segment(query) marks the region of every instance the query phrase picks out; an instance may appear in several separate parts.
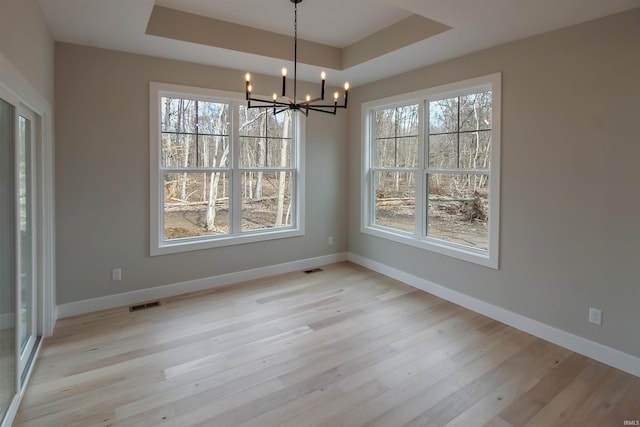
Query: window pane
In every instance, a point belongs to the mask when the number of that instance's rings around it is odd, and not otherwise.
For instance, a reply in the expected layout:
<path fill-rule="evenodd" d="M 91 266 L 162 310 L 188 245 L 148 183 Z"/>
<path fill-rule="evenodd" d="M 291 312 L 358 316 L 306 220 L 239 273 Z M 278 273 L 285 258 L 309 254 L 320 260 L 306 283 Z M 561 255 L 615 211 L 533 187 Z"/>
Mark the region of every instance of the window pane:
<path fill-rule="evenodd" d="M 161 159 L 163 167 L 228 167 L 230 150 L 229 139 L 227 136 L 196 135 L 187 134 L 162 133 L 162 148 Z"/>
<path fill-rule="evenodd" d="M 458 97 L 429 102 L 429 134 L 451 132 L 458 132 Z"/>
<path fill-rule="evenodd" d="M 274 116 L 269 109 L 248 109 L 244 105 L 240 109 L 240 163 L 241 167 L 290 167 L 292 163 L 292 137 L 293 130 L 291 112 L 288 111 Z"/>
<path fill-rule="evenodd" d="M 196 125 L 197 121 L 196 108 L 196 101 L 187 99 L 178 98 L 162 97 L 161 104 L 161 131 L 163 132 L 196 133 Z"/>
<path fill-rule="evenodd" d="M 395 166 L 396 150 L 396 145 L 397 141 L 395 138 L 389 139 L 376 139 L 375 142 L 376 145 L 375 150 L 375 156 L 373 164 L 374 167 L 391 167 Z"/>
<path fill-rule="evenodd" d="M 274 116 L 271 109 L 250 109 L 243 105 L 240 108 L 240 115 L 239 136 L 279 138 L 292 138 L 293 134 L 292 115 L 292 111 L 286 111 Z"/>
<path fill-rule="evenodd" d="M 375 112 L 375 138 L 395 138 L 403 136 L 417 136 L 419 132 L 419 109 L 418 104 L 389 109 L 381 110 Z"/>
<path fill-rule="evenodd" d="M 427 234 L 430 237 L 479 249 L 488 250 L 488 175 L 476 174 L 430 174 L 428 178 L 428 205 Z"/>
<path fill-rule="evenodd" d="M 230 132 L 230 105 L 225 103 L 205 102 L 199 100 L 197 104 L 198 114 L 198 133 L 203 134 L 228 136 Z"/>
<path fill-rule="evenodd" d="M 409 232 L 414 232 L 415 228 L 415 172 L 403 172 L 375 171 L 373 175 L 375 194 L 375 212 L 373 220 L 374 224 Z"/>
<path fill-rule="evenodd" d="M 287 167 L 291 166 L 291 139 L 271 139 L 267 141 L 267 156 L 266 161 L 267 167 Z"/>
<path fill-rule="evenodd" d="M 291 139 L 273 139 L 246 137 L 240 137 L 241 146 L 240 157 L 240 163 L 241 167 L 288 167 L 292 166 Z"/>
<path fill-rule="evenodd" d="M 169 173 L 164 175 L 164 240 L 170 240 L 188 237 L 229 234 L 229 207 L 228 203 L 230 188 L 227 174 L 222 172 L 208 173 L 191 173 Z"/>
<path fill-rule="evenodd" d="M 491 131 L 476 131 L 478 132 L 464 133 L 460 134 L 460 168 L 479 169 L 487 169 L 490 167 Z"/>
<path fill-rule="evenodd" d="M 396 116 L 395 109 L 384 109 L 386 110 L 375 111 L 375 138 L 392 138 L 396 136 L 395 117 Z"/>
<path fill-rule="evenodd" d="M 221 168 L 228 167 L 229 165 L 230 150 L 229 137 L 223 136 L 201 135 L 198 139 L 198 146 L 197 167 L 217 167 Z"/>
<path fill-rule="evenodd" d="M 434 168 L 458 168 L 458 156 L 457 147 L 458 143 L 456 134 L 451 135 L 446 134 L 444 135 L 433 135 L 429 137 L 428 158 L 429 156 L 429 167 Z"/>
<path fill-rule="evenodd" d="M 195 136 L 190 134 L 162 133 L 162 151 L 161 156 L 162 166 L 167 167 L 186 167 L 193 166 L 195 159 L 193 147 L 195 147 Z"/>
<path fill-rule="evenodd" d="M 418 105 L 412 105 L 408 106 L 402 107 L 396 109 L 396 116 L 395 120 L 397 129 L 397 136 L 417 136 L 419 132 L 418 128 L 419 120 L 419 112 Z"/>
<path fill-rule="evenodd" d="M 239 135 L 244 136 L 262 137 L 266 136 L 266 122 L 268 114 L 268 110 L 264 109 L 249 109 L 242 105 L 239 110 L 240 111 Z"/>
<path fill-rule="evenodd" d="M 286 111 L 281 113 L 274 116 L 273 114 L 267 114 L 267 136 L 274 138 L 292 138 L 293 134 L 292 119 L 292 111 Z"/>
<path fill-rule="evenodd" d="M 460 131 L 487 130 L 491 129 L 492 115 L 492 91 L 487 91 L 479 93 L 473 94 L 460 97 Z"/>
<path fill-rule="evenodd" d="M 292 197 L 293 191 L 292 173 L 288 171 L 271 172 L 253 171 L 243 171 L 242 176 L 242 231 L 266 229 L 291 226 L 294 215 L 295 203 Z"/>
<path fill-rule="evenodd" d="M 381 167 L 417 167 L 418 163 L 418 137 L 411 136 L 394 139 L 380 139 L 376 140 L 376 162 L 374 166 Z"/>

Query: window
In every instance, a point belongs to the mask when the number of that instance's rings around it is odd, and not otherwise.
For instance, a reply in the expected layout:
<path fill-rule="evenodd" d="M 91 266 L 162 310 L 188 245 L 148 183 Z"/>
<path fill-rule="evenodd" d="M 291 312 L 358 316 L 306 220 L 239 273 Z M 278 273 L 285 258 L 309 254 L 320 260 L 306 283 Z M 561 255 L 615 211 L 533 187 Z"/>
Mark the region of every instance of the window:
<path fill-rule="evenodd" d="M 498 264 L 500 113 L 500 74 L 488 76 L 370 103 L 364 105 L 364 178 L 362 231 L 371 234 L 496 268 Z"/>
<path fill-rule="evenodd" d="M 269 109 L 248 109 L 243 97 L 230 93 L 155 83 L 151 87 L 151 224 L 151 254 L 160 254 L 294 236 L 303 234 L 301 208 L 303 204 L 301 197 L 302 121 L 298 115 L 289 111 L 274 116 Z"/>

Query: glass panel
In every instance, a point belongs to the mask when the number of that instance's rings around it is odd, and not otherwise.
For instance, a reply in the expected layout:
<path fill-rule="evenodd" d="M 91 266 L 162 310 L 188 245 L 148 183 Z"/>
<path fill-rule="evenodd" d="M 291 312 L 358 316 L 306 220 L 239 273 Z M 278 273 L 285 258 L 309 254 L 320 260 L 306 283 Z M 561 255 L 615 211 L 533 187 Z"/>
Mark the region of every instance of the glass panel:
<path fill-rule="evenodd" d="M 0 99 L 0 421 L 2 420 L 16 392 L 16 376 L 15 341 L 15 299 L 14 288 L 15 284 L 14 271 L 14 204 L 13 199 L 14 191 L 13 187 L 14 181 L 14 153 L 13 149 L 14 133 L 14 118 L 15 110 L 13 106 Z"/>
<path fill-rule="evenodd" d="M 418 136 L 419 120 L 419 110 L 418 105 L 404 106 L 406 107 L 397 108 L 395 122 L 396 120 L 397 132 L 397 136 Z"/>
<path fill-rule="evenodd" d="M 226 104 L 163 97 L 161 102 L 162 110 L 162 143 L 161 162 L 163 167 L 175 168 L 180 167 L 227 167 L 229 163 L 229 130 L 230 126 L 229 119 L 230 106 Z"/>
<path fill-rule="evenodd" d="M 220 235 L 229 233 L 229 207 L 228 203 L 230 190 L 228 176 L 225 172 L 203 173 L 191 172 L 187 173 L 169 173 L 164 175 L 164 239 L 168 240 L 209 235 Z"/>
<path fill-rule="evenodd" d="M 429 102 L 429 133 L 431 134 L 451 132 L 458 132 L 458 98 L 450 98 L 436 101 Z"/>
<path fill-rule="evenodd" d="M 215 135 L 230 135 L 230 104 L 198 101 L 196 106 L 198 111 L 198 134 Z"/>
<path fill-rule="evenodd" d="M 266 148 L 266 138 L 250 137 L 240 137 L 241 150 L 240 151 L 240 163 L 241 167 L 262 167 L 266 166 L 267 151 Z"/>
<path fill-rule="evenodd" d="M 396 109 L 384 109 L 386 110 L 375 111 L 374 115 L 375 123 L 374 125 L 375 129 L 375 139 L 386 138 L 395 138 L 396 136 L 395 118 L 396 114 Z"/>
<path fill-rule="evenodd" d="M 243 171 L 242 176 L 242 231 L 256 230 L 291 226 L 294 215 L 295 204 L 292 197 L 293 191 L 292 173 L 288 171 L 273 172 L 251 171 Z"/>
<path fill-rule="evenodd" d="M 434 168 L 458 168 L 458 147 L 457 134 L 446 134 L 444 135 L 433 135 L 429 137 L 428 158 L 429 156 L 429 167 Z"/>
<path fill-rule="evenodd" d="M 286 111 L 276 115 L 271 114 L 267 114 L 267 136 L 273 138 L 283 138 L 287 139 L 292 138 L 293 134 L 291 111 Z"/>
<path fill-rule="evenodd" d="M 197 101 L 179 98 L 162 97 L 161 102 L 161 128 L 162 132 L 187 133 L 196 133 L 196 126 L 197 122 L 196 107 Z"/>
<path fill-rule="evenodd" d="M 194 145 L 194 135 L 179 134 L 171 133 L 162 133 L 162 151 L 161 155 L 162 161 L 162 166 L 167 167 L 185 167 L 189 166 L 189 154 L 192 150 L 191 149 Z"/>
<path fill-rule="evenodd" d="M 462 96 L 460 98 L 460 130 L 464 131 L 487 130 L 491 129 L 492 115 L 492 91 L 478 93 Z"/>
<path fill-rule="evenodd" d="M 486 169 L 490 168 L 491 147 L 491 131 L 479 131 L 468 133 L 460 133 L 460 168 L 477 169 Z"/>
<path fill-rule="evenodd" d="M 394 137 L 389 139 L 379 139 L 375 140 L 376 147 L 375 148 L 375 158 L 373 166 L 378 167 L 394 167 L 396 162 L 396 145 L 397 141 Z"/>
<path fill-rule="evenodd" d="M 375 139 L 391 138 L 395 138 L 403 136 L 417 136 L 419 132 L 419 107 L 418 104 L 395 108 L 376 111 L 374 114 Z"/>
<path fill-rule="evenodd" d="M 415 229 L 415 172 L 403 172 L 375 171 L 373 175 L 375 190 L 375 211 L 374 224 L 413 233 Z"/>
<path fill-rule="evenodd" d="M 198 166 L 203 167 L 212 167 L 225 168 L 229 166 L 230 148 L 229 137 L 225 136 L 204 135 L 199 137 L 199 147 Z"/>
<path fill-rule="evenodd" d="M 242 105 L 239 110 L 239 115 L 240 121 L 238 134 L 241 136 L 245 136 L 262 137 L 266 136 L 266 124 L 268 113 L 268 109 L 249 109 Z"/>
<path fill-rule="evenodd" d="M 240 109 L 240 167 L 269 167 L 274 168 L 292 166 L 292 127 L 291 112 L 285 112 L 274 117 L 270 110 L 256 109 L 248 109 L 242 105 Z"/>
<path fill-rule="evenodd" d="M 428 178 L 428 204 L 427 235 L 430 237 L 483 250 L 488 250 L 488 175 L 478 174 L 430 174 Z"/>
<path fill-rule="evenodd" d="M 32 237 L 31 168 L 31 121 L 19 115 L 18 174 L 18 190 L 19 214 L 18 218 L 19 224 L 20 248 L 20 317 L 19 337 L 21 355 L 26 350 L 30 339 L 34 338 L 33 331 L 33 276 L 32 271 L 33 259 Z"/>
<path fill-rule="evenodd" d="M 376 162 L 375 166 L 380 167 L 417 167 L 418 163 L 418 137 L 414 136 L 409 136 L 391 139 L 380 139 L 376 140 Z"/>

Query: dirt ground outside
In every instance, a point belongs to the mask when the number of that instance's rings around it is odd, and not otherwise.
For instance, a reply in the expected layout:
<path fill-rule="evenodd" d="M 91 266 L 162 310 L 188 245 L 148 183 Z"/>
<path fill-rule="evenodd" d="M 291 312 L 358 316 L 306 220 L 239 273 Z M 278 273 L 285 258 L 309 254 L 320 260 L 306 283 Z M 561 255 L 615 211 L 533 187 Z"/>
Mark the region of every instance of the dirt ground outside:
<path fill-rule="evenodd" d="M 434 238 L 475 248 L 484 250 L 488 249 L 488 222 L 486 215 L 488 201 L 483 197 L 478 204 L 454 201 L 432 201 L 429 205 L 429 213 L 428 236 Z M 415 222 L 414 215 L 415 209 L 413 203 L 405 201 L 395 204 L 378 206 L 376 210 L 376 224 L 412 232 Z"/>
<path fill-rule="evenodd" d="M 434 202 L 430 204 L 429 227 L 429 236 L 438 239 L 480 249 L 487 249 L 488 241 L 488 221 L 484 218 L 471 218 L 474 211 L 469 212 L 468 204 L 457 202 Z M 178 206 L 167 209 L 165 213 L 165 239 L 169 240 L 181 238 L 211 235 L 222 235 L 228 233 L 228 210 L 227 206 L 218 207 L 215 224 L 216 230 L 206 230 L 206 204 L 200 205 Z M 376 224 L 408 231 L 413 231 L 414 221 L 414 207 L 411 203 L 378 206 L 376 212 Z M 272 228 L 274 224 L 274 215 L 273 201 L 267 199 L 261 201 L 251 202 L 245 209 L 246 215 L 243 216 L 243 230 L 252 230 Z M 480 205 L 484 206 L 488 203 L 484 199 Z"/>
<path fill-rule="evenodd" d="M 205 202 L 201 204 L 179 205 L 165 209 L 164 227 L 165 233 L 165 240 L 211 235 L 223 235 L 229 233 L 229 211 L 226 202 L 216 208 L 215 229 L 210 231 L 206 227 L 206 216 L 207 208 Z M 243 231 L 273 228 L 275 224 L 275 200 L 267 199 L 256 201 L 246 202 L 243 209 L 242 226 Z M 288 206 L 288 199 L 284 206 Z"/>

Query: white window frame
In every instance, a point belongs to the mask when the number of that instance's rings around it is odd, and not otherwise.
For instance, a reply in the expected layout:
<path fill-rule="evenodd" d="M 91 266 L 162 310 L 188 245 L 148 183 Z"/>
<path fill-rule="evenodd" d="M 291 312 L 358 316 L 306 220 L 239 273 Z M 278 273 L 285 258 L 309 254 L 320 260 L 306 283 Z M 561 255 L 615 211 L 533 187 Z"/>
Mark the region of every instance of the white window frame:
<path fill-rule="evenodd" d="M 202 101 L 219 102 L 227 102 L 232 104 L 234 121 L 238 121 L 238 112 L 236 107 L 245 102 L 245 97 L 243 93 L 232 92 L 155 82 L 150 82 L 150 252 L 152 256 L 256 242 L 305 235 L 304 195 L 305 181 L 304 177 L 305 139 L 305 121 L 301 114 L 293 114 L 293 143 L 295 147 L 292 151 L 292 165 L 291 170 L 294 187 L 292 191 L 295 198 L 295 210 L 290 226 L 246 231 L 240 231 L 241 213 L 241 197 L 239 151 L 238 135 L 232 124 L 231 129 L 231 140 L 232 154 L 229 166 L 229 180 L 237 184 L 232 185 L 230 208 L 234 217 L 229 221 L 236 226 L 229 229 L 229 234 L 221 235 L 210 235 L 178 239 L 171 241 L 164 240 L 163 171 L 161 164 L 161 98 L 166 96 L 177 97 L 185 97 Z M 261 168 L 267 171 L 274 168 Z"/>
<path fill-rule="evenodd" d="M 362 137 L 361 218 L 361 232 L 386 239 L 495 269 L 499 269 L 500 185 L 501 106 L 501 73 L 488 75 L 409 93 L 372 101 L 362 104 Z M 429 170 L 426 157 L 426 146 L 428 138 L 428 118 L 425 106 L 431 101 L 463 95 L 488 90 L 492 90 L 492 127 L 491 166 L 488 172 L 489 193 L 488 234 L 488 250 L 482 250 L 459 244 L 430 237 L 426 235 L 427 213 L 426 205 L 427 191 L 425 184 Z M 373 127 L 372 112 L 377 110 L 411 105 L 418 104 L 420 109 L 419 152 L 419 162 L 416 174 L 416 196 L 415 211 L 416 225 L 414 234 L 374 224 L 375 206 L 375 196 L 372 192 L 373 185 L 372 148 Z"/>

